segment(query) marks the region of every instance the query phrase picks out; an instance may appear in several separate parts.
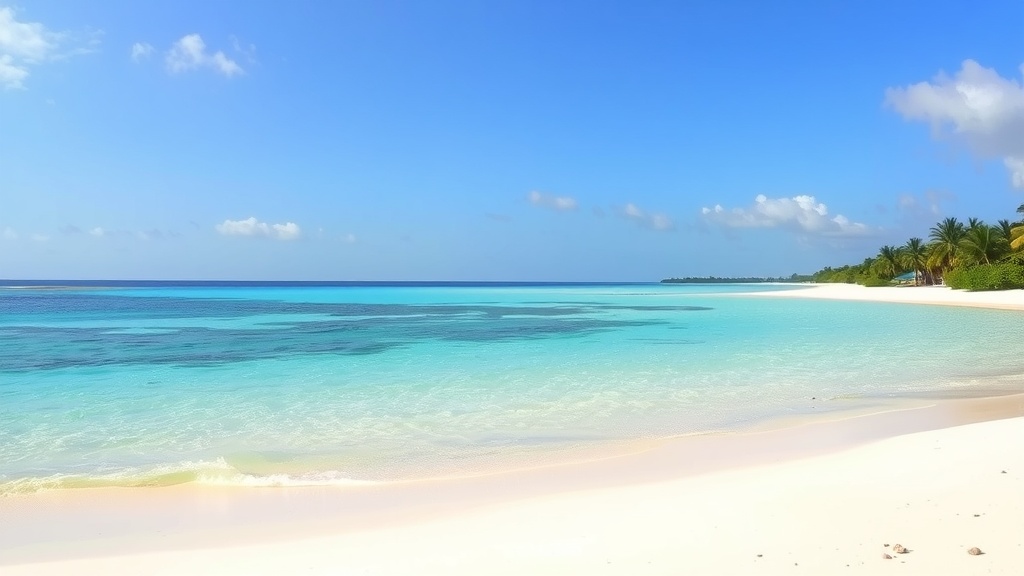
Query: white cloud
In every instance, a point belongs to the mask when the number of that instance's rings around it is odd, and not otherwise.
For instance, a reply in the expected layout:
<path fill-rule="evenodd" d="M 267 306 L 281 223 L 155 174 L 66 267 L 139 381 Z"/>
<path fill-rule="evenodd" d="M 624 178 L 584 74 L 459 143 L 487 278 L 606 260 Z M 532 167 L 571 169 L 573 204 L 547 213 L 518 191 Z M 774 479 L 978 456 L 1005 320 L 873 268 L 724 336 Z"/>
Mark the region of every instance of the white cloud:
<path fill-rule="evenodd" d="M 6 89 L 23 88 L 23 81 L 29 74 L 28 67 L 43 61 L 53 56 L 58 46 L 59 35 L 48 30 L 39 22 L 20 22 L 16 20 L 13 9 L 3 6 L 0 10 L 0 81 Z"/>
<path fill-rule="evenodd" d="M 866 225 L 851 221 L 843 215 L 829 217 L 827 206 L 817 201 L 813 196 L 803 195 L 787 198 L 770 199 L 763 195 L 757 195 L 753 207 L 726 209 L 719 205 L 701 210 L 705 220 L 718 225 L 733 228 L 773 228 L 777 227 L 790 228 L 802 232 L 831 236 L 854 236 L 867 234 L 869 230 Z"/>
<path fill-rule="evenodd" d="M 93 51 L 98 43 L 101 32 L 92 31 L 83 38 L 64 32 L 55 32 L 48 29 L 40 22 L 23 22 L 16 19 L 14 10 L 8 7 L 0 7 L 0 86 L 6 89 L 24 89 L 24 80 L 29 76 L 31 67 L 44 62 Z M 79 44 L 78 47 L 68 45 Z"/>
<path fill-rule="evenodd" d="M 556 196 L 535 191 L 531 191 L 528 195 L 528 199 L 532 204 L 549 208 L 558 211 L 568 211 L 576 209 L 578 205 L 574 198 L 567 196 Z"/>
<path fill-rule="evenodd" d="M 221 235 L 255 236 L 269 237 L 281 240 L 293 240 L 299 238 L 301 234 L 301 228 L 291 221 L 284 224 L 270 224 L 258 221 L 254 216 L 244 220 L 226 220 L 221 224 L 216 225 L 215 228 Z"/>
<path fill-rule="evenodd" d="M 1024 86 L 1015 79 L 1003 78 L 995 70 L 983 67 L 973 60 L 965 60 L 960 70 L 952 78 L 940 72 L 932 82 L 922 82 L 905 87 L 889 88 L 886 93 L 885 101 L 906 119 L 929 122 L 937 136 L 948 130 L 948 136 L 967 145 L 972 152 L 983 158 L 1000 158 L 1010 172 L 1013 186 L 1024 189 Z M 1019 68 L 1024 75 L 1024 64 Z"/>
<path fill-rule="evenodd" d="M 277 238 L 284 240 L 291 240 L 296 239 L 301 235 L 301 231 L 298 225 L 294 223 L 289 222 L 285 224 L 274 224 L 271 226 Z"/>
<path fill-rule="evenodd" d="M 56 50 L 59 39 L 59 35 L 47 30 L 43 24 L 36 22 L 20 22 L 16 20 L 13 9 L 4 6 L 0 11 L 0 50 L 14 57 L 21 58 L 31 62 L 37 62 L 45 59 Z"/>
<path fill-rule="evenodd" d="M 1004 158 L 1004 164 L 1011 174 L 1012 184 L 1014 187 L 1024 189 L 1024 155 L 1021 157 L 1008 157 Z"/>
<path fill-rule="evenodd" d="M 355 234 L 351 233 L 349 233 L 343 238 L 344 242 L 351 244 L 353 244 L 357 242 L 357 238 Z"/>
<path fill-rule="evenodd" d="M 131 59 L 136 62 L 149 57 L 154 52 L 154 47 L 148 43 L 140 42 L 135 42 L 131 48 Z"/>
<path fill-rule="evenodd" d="M 667 230 L 674 227 L 672 220 L 667 216 L 660 214 L 653 214 L 650 218 L 650 222 L 652 227 L 657 230 Z"/>
<path fill-rule="evenodd" d="M 30 240 L 37 242 L 46 242 L 50 239 L 48 235 L 36 233 L 30 236 Z"/>
<path fill-rule="evenodd" d="M 23 88 L 23 81 L 29 74 L 27 69 L 23 66 L 14 65 L 13 57 L 7 54 L 0 54 L 0 84 L 7 89 L 16 89 Z"/>
<path fill-rule="evenodd" d="M 244 74 L 244 70 L 235 62 L 229 58 L 221 51 L 211 54 L 206 51 L 206 45 L 199 34 L 189 34 L 176 41 L 168 52 L 165 59 L 167 69 L 174 74 L 204 67 L 210 68 L 228 77 Z"/>
<path fill-rule="evenodd" d="M 96 227 L 89 231 L 90 236 L 91 235 L 97 237 L 102 237 L 106 234 L 105 230 L 101 227 Z"/>
<path fill-rule="evenodd" d="M 16 231 L 10 227 L 6 227 L 3 232 L 3 236 L 5 239 L 14 240 L 18 238 L 18 235 Z"/>
<path fill-rule="evenodd" d="M 643 226 L 658 230 L 670 230 L 674 228 L 674 223 L 667 215 L 655 213 L 648 213 L 641 209 L 633 203 L 627 203 L 621 210 L 621 215 L 626 218 L 634 221 Z"/>

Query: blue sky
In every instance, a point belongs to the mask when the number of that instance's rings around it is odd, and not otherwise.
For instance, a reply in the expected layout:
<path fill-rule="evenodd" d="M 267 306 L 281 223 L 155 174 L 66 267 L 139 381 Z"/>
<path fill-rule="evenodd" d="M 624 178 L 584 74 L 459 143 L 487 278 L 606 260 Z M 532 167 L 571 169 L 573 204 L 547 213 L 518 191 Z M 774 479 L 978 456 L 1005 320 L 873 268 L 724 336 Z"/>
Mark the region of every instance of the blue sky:
<path fill-rule="evenodd" d="M 941 217 L 1011 218 L 1024 199 L 1024 4 L 1016 0 L 983 2 L 777 1 L 600 2 L 596 1 L 125 2 L 0 1 L 0 278 L 392 280 L 655 280 L 670 276 L 786 275 L 863 260 L 883 245 L 922 235 Z"/>

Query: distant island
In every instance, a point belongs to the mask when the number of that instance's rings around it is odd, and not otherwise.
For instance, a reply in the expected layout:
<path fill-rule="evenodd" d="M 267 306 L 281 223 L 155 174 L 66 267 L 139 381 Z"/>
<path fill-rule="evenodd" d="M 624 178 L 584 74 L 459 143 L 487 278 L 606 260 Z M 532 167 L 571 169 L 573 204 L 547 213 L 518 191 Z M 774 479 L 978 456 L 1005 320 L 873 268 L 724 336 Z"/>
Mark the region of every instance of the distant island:
<path fill-rule="evenodd" d="M 813 281 L 813 277 L 809 275 L 802 275 L 794 273 L 789 277 L 716 277 L 712 276 L 706 277 L 696 277 L 670 278 L 661 280 L 661 283 L 684 284 L 754 283 L 803 282 Z"/>

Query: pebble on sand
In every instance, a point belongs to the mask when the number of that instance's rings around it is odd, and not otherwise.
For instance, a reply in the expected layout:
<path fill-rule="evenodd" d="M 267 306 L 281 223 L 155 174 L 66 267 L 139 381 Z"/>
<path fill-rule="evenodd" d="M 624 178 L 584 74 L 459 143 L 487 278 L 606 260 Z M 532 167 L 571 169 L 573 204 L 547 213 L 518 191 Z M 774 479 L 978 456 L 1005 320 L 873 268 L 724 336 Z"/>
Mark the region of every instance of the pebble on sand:
<path fill-rule="evenodd" d="M 896 553 L 900 554 L 904 554 L 908 551 L 905 547 L 900 544 L 895 544 L 892 549 Z"/>
<path fill-rule="evenodd" d="M 981 555 L 982 551 L 977 547 L 973 547 L 968 550 L 968 554 L 973 555 Z"/>

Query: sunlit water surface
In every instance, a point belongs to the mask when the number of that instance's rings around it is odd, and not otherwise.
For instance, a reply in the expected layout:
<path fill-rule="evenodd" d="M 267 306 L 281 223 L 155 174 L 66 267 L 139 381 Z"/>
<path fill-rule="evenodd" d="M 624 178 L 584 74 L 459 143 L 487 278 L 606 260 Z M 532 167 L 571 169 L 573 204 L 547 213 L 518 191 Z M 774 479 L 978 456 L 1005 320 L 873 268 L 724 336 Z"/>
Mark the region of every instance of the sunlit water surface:
<path fill-rule="evenodd" d="M 536 457 L 624 441 L 738 427 L 778 417 L 866 406 L 886 398 L 942 392 L 978 393 L 1023 387 L 1019 356 L 1020 313 L 948 307 L 752 297 L 740 293 L 791 286 L 631 285 L 343 286 L 168 286 L 0 290 L 0 495 L 74 486 L 157 485 L 191 482 L 255 485 L 341 483 L 444 475 L 502 462 L 514 465 Z"/>

